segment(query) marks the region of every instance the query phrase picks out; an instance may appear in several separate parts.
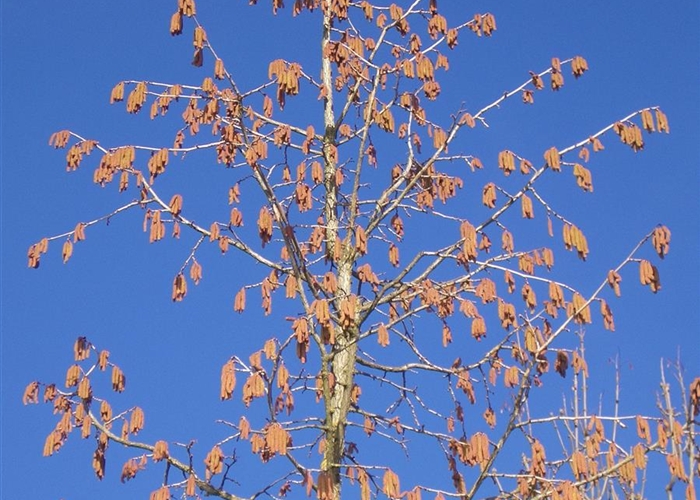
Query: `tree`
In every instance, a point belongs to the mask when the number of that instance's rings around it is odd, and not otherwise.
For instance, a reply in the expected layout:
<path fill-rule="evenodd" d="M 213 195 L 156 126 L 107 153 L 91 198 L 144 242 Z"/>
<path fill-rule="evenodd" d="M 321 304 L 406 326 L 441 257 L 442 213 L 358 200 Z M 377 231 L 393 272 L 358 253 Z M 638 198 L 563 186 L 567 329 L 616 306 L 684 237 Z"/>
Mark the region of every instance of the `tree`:
<path fill-rule="evenodd" d="M 195 446 L 175 447 L 165 437 L 147 444 L 136 439 L 145 419 L 140 406 L 113 412 L 108 394 L 95 392 L 101 371 L 110 372 L 113 391 L 125 390 L 125 375 L 106 350 L 81 336 L 74 345 L 75 363 L 68 368 L 64 391 L 52 384 L 30 383 L 24 402 L 51 401 L 60 421 L 46 439 L 45 456 L 59 451 L 74 427 L 97 439 L 92 466 L 102 478 L 109 443 L 134 449 L 134 457 L 123 464 L 122 480 L 129 480 L 154 462 L 165 462 L 166 478 L 152 498 L 201 493 L 223 497 L 284 496 L 294 487 L 323 498 L 341 498 L 341 485 L 349 495 L 399 497 L 449 497 L 602 498 L 606 495 L 632 496 L 644 488 L 636 473 L 654 452 L 664 456 L 670 471 L 669 490 L 678 481 L 692 499 L 692 476 L 697 468 L 696 416 L 700 405 L 700 379 L 695 379 L 675 404 L 667 384 L 659 415 L 596 414 L 589 403 L 584 328 L 599 308 L 605 328 L 614 329 L 612 311 L 603 295 L 620 294 L 623 271 L 637 266 L 640 282 L 655 292 L 660 288 L 659 269 L 644 252 L 649 245 L 662 259 L 669 251 L 670 231 L 663 226 L 653 228 L 586 294 L 555 276 L 553 243 L 537 231 L 560 235 L 565 249 L 586 261 L 589 243 L 573 216 L 558 209 L 542 180 L 549 179 L 561 190 L 571 189 L 562 175 L 572 175 L 580 190 L 593 191 L 592 174 L 586 166 L 612 134 L 636 152 L 643 148 L 645 132 L 669 132 L 666 116 L 659 107 L 641 108 L 564 146 L 553 146 L 528 159 L 516 144 L 484 162 L 459 141 L 484 126 L 495 109 L 516 97 L 531 105 L 544 86 L 559 91 L 571 74 L 578 79 L 588 70 L 582 56 L 552 60 L 493 101 L 473 109 L 461 103 L 437 106 L 449 81 L 449 55 L 466 36 L 492 36 L 497 20 L 487 13 L 448 22 L 434 1 L 386 5 L 337 0 L 297 1 L 291 9 L 319 23 L 320 47 L 300 56 L 303 61 L 271 60 L 267 80 L 246 89 L 237 83 L 241 79 L 197 18 L 193 1 L 181 0 L 170 22 L 171 35 L 191 34 L 194 46 L 193 64 L 209 72 L 200 85 L 125 80 L 113 88 L 111 102 L 125 101 L 129 114 L 149 106 L 152 119 L 183 113 L 173 144 L 108 147 L 66 129 L 51 136 L 51 145 L 67 149 L 67 170 L 77 170 L 94 151 L 102 155 L 93 174 L 96 184 L 119 183 L 120 192 L 135 188 L 136 198 L 97 219 L 78 224 L 72 231 L 44 239 L 29 249 L 29 266 L 37 267 L 51 240 L 61 241 L 64 263 L 91 227 L 126 211 L 142 210 L 151 243 L 190 232 L 198 236 L 173 279 L 172 300 L 179 303 L 203 277 L 201 250 L 209 241 L 242 266 L 250 262 L 266 269 L 255 283 L 244 283 L 233 299 L 235 312 L 245 312 L 247 299 L 259 290 L 265 316 L 288 320 L 288 330 L 260 342 L 255 352 L 233 352 L 221 369 L 221 400 L 242 397 L 248 413 L 227 422 L 232 431 L 206 452 Z M 189 215 L 187 187 L 161 186 L 176 158 L 210 152 L 229 175 L 227 214 Z M 414 482 L 395 465 L 360 449 L 392 445 L 415 452 L 432 446 L 445 462 L 430 483 Z M 240 486 L 230 479 L 237 460 L 231 442 L 247 441 L 263 463 L 288 464 L 286 471 Z M 574 395 L 554 417 L 530 404 L 555 373 L 570 378 Z M 200 136 L 211 129 L 214 140 Z M 272 1 L 275 14 L 283 2 Z M 564 251 L 556 259 L 568 262 Z"/>

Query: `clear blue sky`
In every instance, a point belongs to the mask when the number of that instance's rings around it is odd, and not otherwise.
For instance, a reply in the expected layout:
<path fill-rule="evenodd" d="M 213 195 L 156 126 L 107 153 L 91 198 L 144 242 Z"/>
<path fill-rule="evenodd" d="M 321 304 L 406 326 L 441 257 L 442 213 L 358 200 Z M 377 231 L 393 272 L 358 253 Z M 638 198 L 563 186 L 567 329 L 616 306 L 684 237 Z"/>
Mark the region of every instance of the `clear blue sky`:
<path fill-rule="evenodd" d="M 2 442 L 0 494 L 5 499 L 92 499 L 143 498 L 156 486 L 161 468 L 125 486 L 117 485 L 123 461 L 131 456 L 111 446 L 106 480 L 98 483 L 90 468 L 92 445 L 72 437 L 57 456 L 41 458 L 43 441 L 56 422 L 47 407 L 22 407 L 20 395 L 30 380 L 62 382 L 76 336 L 84 335 L 111 355 L 128 375 L 128 392 L 113 400 L 113 406 L 141 405 L 146 411 L 145 440 L 201 441 L 200 457 L 225 431 L 213 423 L 216 418 L 238 419 L 239 403 L 223 404 L 217 399 L 220 367 L 233 352 L 245 358 L 268 334 L 289 325 L 264 319 L 257 311 L 240 317 L 231 310 L 232 298 L 241 285 L 260 277 L 257 270 L 232 252 L 223 258 L 213 246 L 201 253 L 205 279 L 181 304 L 170 302 L 171 281 L 188 254 L 192 235 L 150 246 L 141 228 L 142 213 L 133 212 L 91 229 L 66 266 L 61 263 L 59 242 L 53 242 L 38 271 L 27 268 L 26 249 L 41 238 L 71 230 L 77 222 L 106 214 L 125 200 L 112 184 L 103 190 L 92 183 L 92 167 L 66 174 L 64 154 L 47 146 L 50 134 L 65 127 L 110 147 L 135 141 L 158 147 L 172 143 L 173 122 L 149 122 L 146 110 L 134 118 L 109 102 L 109 91 L 116 82 L 130 79 L 199 84 L 210 71 L 191 67 L 191 25 L 183 37 L 172 39 L 167 24 L 177 2 L 46 2 L 2 2 L 2 325 Z M 618 354 L 623 363 L 623 388 L 631 413 L 653 410 L 660 358 L 683 357 L 689 381 L 700 374 L 700 245 L 698 188 L 700 184 L 700 12 L 696 1 L 549 2 L 505 3 L 441 1 L 440 5 L 467 19 L 476 11 L 492 11 L 499 29 L 490 40 L 462 34 L 444 83 L 445 103 L 451 97 L 476 110 L 526 79 L 528 70 L 546 69 L 552 56 L 564 58 L 580 54 L 587 58 L 591 71 L 577 81 L 568 75 L 563 91 L 538 93 L 531 108 L 514 99 L 489 116 L 490 131 L 465 138 L 461 148 L 478 150 L 489 172 L 478 178 L 480 184 L 494 171 L 497 151 L 508 148 L 537 160 L 547 147 L 570 145 L 642 106 L 660 105 L 669 118 L 672 134 L 648 136 L 645 150 L 635 154 L 611 135 L 604 140 L 606 151 L 591 162 L 595 193 L 581 194 L 570 177 L 566 188 L 553 190 L 553 201 L 586 232 L 592 249 L 589 262 L 558 270 L 588 292 L 657 222 L 667 225 L 673 233 L 670 256 L 659 265 L 663 288 L 656 297 L 638 284 L 634 268 L 624 275 L 622 300 L 609 299 L 614 308 L 617 332 L 605 333 L 599 320 L 589 330 L 591 358 L 601 369 L 593 375 L 596 388 L 611 390 L 609 359 Z M 277 58 L 305 60 L 317 54 L 315 18 L 292 21 L 289 9 L 272 19 L 267 1 L 253 8 L 241 1 L 199 4 L 199 18 L 244 88 L 266 79 L 268 61 Z M 191 203 L 226 214 L 225 193 L 231 179 L 207 152 L 172 167 L 180 173 L 161 185 L 170 194 L 183 189 L 175 181 L 188 183 Z M 254 462 L 245 443 L 240 448 L 242 473 Z"/>

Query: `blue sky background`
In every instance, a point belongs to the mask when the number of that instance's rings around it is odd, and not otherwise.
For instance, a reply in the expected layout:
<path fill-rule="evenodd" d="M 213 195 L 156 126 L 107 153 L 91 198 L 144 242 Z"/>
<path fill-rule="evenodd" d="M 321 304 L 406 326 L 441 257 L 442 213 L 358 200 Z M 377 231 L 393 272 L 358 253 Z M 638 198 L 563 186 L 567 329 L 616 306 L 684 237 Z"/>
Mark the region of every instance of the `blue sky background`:
<path fill-rule="evenodd" d="M 92 167 L 66 174 L 63 152 L 47 147 L 50 134 L 65 127 L 108 146 L 133 143 L 156 146 L 171 145 L 177 121 L 149 121 L 147 108 L 137 117 L 127 115 L 122 105 L 109 106 L 109 92 L 116 82 L 127 79 L 199 84 L 212 68 L 191 67 L 191 25 L 180 38 L 170 38 L 167 24 L 177 2 L 102 1 L 61 3 L 28 0 L 2 3 L 2 413 L 1 498 L 83 499 L 144 498 L 157 484 L 161 468 L 124 486 L 117 485 L 123 461 L 131 456 L 113 446 L 109 449 L 106 480 L 97 482 L 90 467 L 93 445 L 72 437 L 56 457 L 41 458 L 43 441 L 56 422 L 48 407 L 22 407 L 21 393 L 30 380 L 63 382 L 75 338 L 83 334 L 101 348 L 107 348 L 128 376 L 127 393 L 111 399 L 114 409 L 139 404 L 147 412 L 143 440 L 200 441 L 199 462 L 212 443 L 226 434 L 214 419 L 238 420 L 241 403 L 221 403 L 218 398 L 219 368 L 234 352 L 244 358 L 286 322 L 262 317 L 256 305 L 240 317 L 230 307 L 239 287 L 260 278 L 260 270 L 232 252 L 223 257 L 212 244 L 200 254 L 205 279 L 182 303 L 171 303 L 169 287 L 195 239 L 184 232 L 182 240 L 150 245 L 141 229 L 142 213 L 137 210 L 90 229 L 67 266 L 61 263 L 60 242 L 53 242 L 38 271 L 26 268 L 26 249 L 41 238 L 71 230 L 77 222 L 104 215 L 127 200 L 112 184 L 103 189 L 92 184 Z M 527 71 L 547 68 L 551 57 L 586 56 L 591 71 L 576 82 L 568 73 L 562 91 L 536 93 L 534 106 L 524 106 L 517 98 L 487 116 L 490 129 L 465 136 L 459 148 L 477 154 L 487 166 L 471 187 L 477 189 L 494 176 L 497 151 L 509 148 L 537 161 L 549 146 L 566 147 L 639 108 L 659 104 L 670 119 L 671 135 L 647 135 L 645 151 L 634 153 L 611 135 L 603 139 L 606 150 L 591 160 L 594 194 L 581 193 L 571 175 L 551 181 L 549 200 L 583 229 L 593 250 L 586 264 L 559 251 L 557 264 L 561 278 L 589 292 L 657 222 L 672 229 L 671 253 L 659 266 L 663 288 L 656 297 L 637 283 L 636 266 L 623 275 L 623 299 L 607 297 L 614 309 L 617 332 L 605 333 L 599 320 L 588 331 L 593 388 L 610 398 L 613 356 L 620 355 L 624 398 L 629 413 L 653 413 L 661 358 L 676 359 L 680 352 L 688 382 L 700 374 L 699 172 L 700 108 L 700 10 L 696 1 L 656 2 L 651 1 L 526 3 L 441 2 L 446 17 L 470 18 L 474 12 L 492 11 L 499 29 L 490 40 L 462 34 L 443 85 L 442 107 L 453 98 L 476 110 L 527 79 Z M 273 18 L 266 1 L 254 8 L 238 0 L 198 4 L 200 22 L 244 89 L 265 80 L 270 59 L 311 60 L 317 49 L 317 15 L 293 20 L 288 10 Z M 187 201 L 207 219 L 211 210 L 226 219 L 226 193 L 232 177 L 205 152 L 171 168 L 172 176 L 164 176 L 160 189 L 169 194 L 188 189 Z M 240 448 L 242 475 L 257 461 L 244 443 Z M 552 385 L 547 395 L 558 403 L 564 386 Z"/>

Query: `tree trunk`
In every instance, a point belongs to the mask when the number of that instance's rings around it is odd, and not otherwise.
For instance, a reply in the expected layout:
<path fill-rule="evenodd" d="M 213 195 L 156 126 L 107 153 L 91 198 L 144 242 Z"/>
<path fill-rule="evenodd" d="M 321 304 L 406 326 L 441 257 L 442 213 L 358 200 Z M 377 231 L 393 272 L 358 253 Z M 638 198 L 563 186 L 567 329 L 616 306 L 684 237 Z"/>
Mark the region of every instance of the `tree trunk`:
<path fill-rule="evenodd" d="M 325 399 L 325 434 L 326 446 L 321 469 L 330 476 L 331 489 L 327 492 L 333 500 L 339 500 L 341 496 L 341 473 L 340 465 L 343 457 L 345 445 L 345 424 L 350 406 L 355 366 L 357 347 L 353 340 L 356 335 L 356 326 L 349 328 L 335 327 L 334 342 L 329 360 L 325 360 L 322 372 Z M 324 7 L 322 41 L 322 82 L 325 89 L 324 106 L 324 141 L 323 145 L 325 202 L 324 213 L 326 228 L 326 255 L 330 262 L 335 255 L 341 255 L 337 270 L 338 291 L 335 304 L 352 293 L 352 271 L 355 258 L 355 253 L 352 248 L 344 248 L 341 253 L 334 247 L 339 244 L 338 233 L 338 219 L 336 173 L 337 165 L 335 156 L 336 127 L 333 105 L 333 91 L 331 62 L 326 55 L 326 47 L 330 40 L 332 24 L 332 0 L 324 0 Z M 331 388 L 329 382 L 331 373 L 336 381 Z"/>

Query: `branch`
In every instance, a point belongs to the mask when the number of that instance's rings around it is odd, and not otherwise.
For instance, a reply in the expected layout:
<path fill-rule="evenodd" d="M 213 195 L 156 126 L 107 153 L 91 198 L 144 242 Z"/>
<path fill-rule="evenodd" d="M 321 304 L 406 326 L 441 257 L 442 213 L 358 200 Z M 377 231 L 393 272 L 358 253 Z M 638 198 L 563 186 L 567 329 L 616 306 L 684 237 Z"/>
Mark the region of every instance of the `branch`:
<path fill-rule="evenodd" d="M 228 500 L 245 500 L 244 497 L 239 497 L 222 490 L 214 487 L 209 482 L 205 481 L 198 477 L 190 466 L 168 455 L 164 460 L 170 465 L 180 470 L 184 473 L 194 475 L 197 486 L 204 492 L 209 495 L 216 496 Z M 98 418 L 91 412 L 88 413 L 91 419 L 92 424 L 103 433 L 111 440 L 120 444 L 128 448 L 133 448 L 145 450 L 153 453 L 155 449 L 153 445 L 123 439 L 112 432 L 102 424 Z"/>

